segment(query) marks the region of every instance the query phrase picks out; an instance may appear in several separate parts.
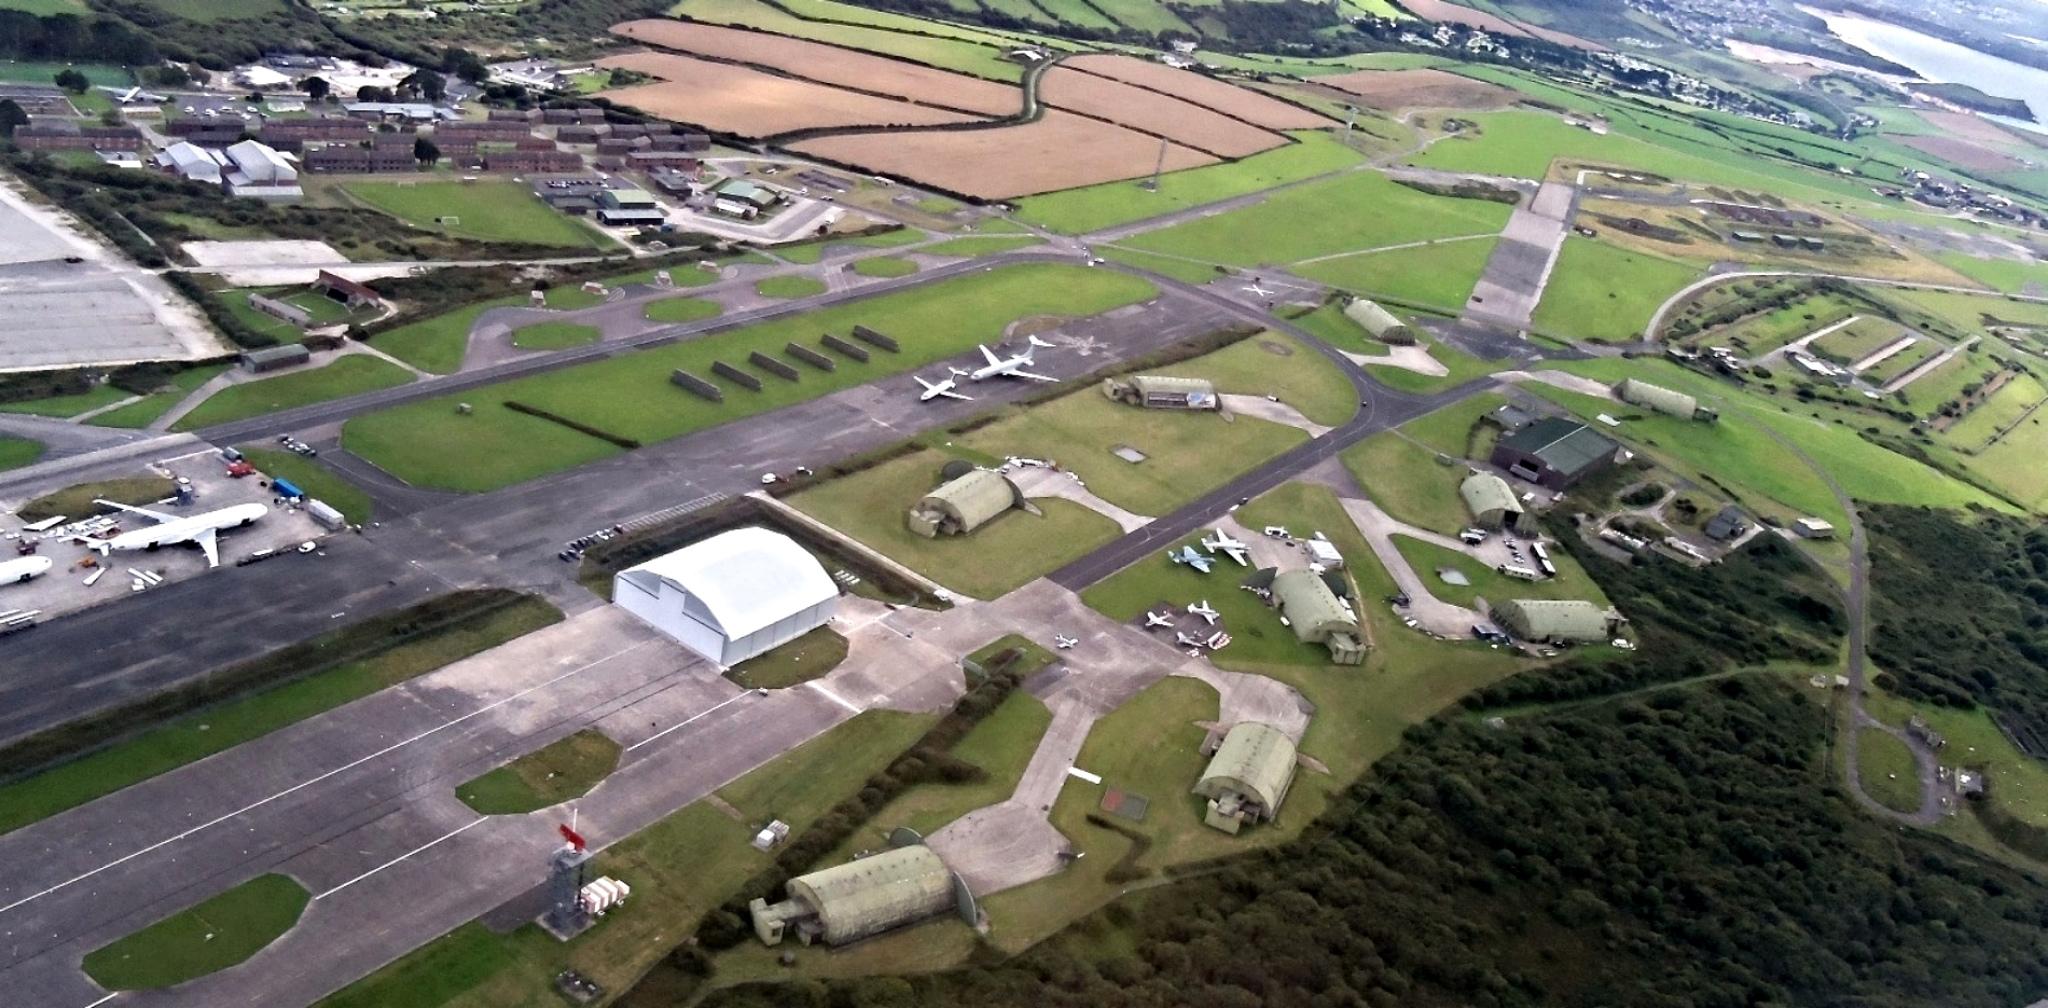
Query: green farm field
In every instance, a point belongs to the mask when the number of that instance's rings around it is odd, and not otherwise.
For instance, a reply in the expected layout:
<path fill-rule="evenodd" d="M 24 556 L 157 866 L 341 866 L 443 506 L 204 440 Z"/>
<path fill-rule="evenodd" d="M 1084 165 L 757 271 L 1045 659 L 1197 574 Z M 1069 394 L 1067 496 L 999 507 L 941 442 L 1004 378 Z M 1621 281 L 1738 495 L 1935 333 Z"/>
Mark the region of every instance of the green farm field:
<path fill-rule="evenodd" d="M 1209 203 L 1340 170 L 1361 163 L 1364 155 L 1340 142 L 1333 134 L 1321 131 L 1297 131 L 1290 134 L 1298 142 L 1227 163 L 1181 170 L 1163 175 L 1157 192 L 1149 192 L 1130 181 L 1112 182 L 1026 198 L 1018 202 L 1018 217 L 1056 232 L 1078 234 Z"/>
<path fill-rule="evenodd" d="M 1049 498 L 1033 501 L 1044 513 L 1039 517 L 1014 509 L 967 535 L 927 539 L 909 532 L 904 519 L 908 508 L 939 483 L 939 471 L 947 457 L 927 449 L 822 484 L 788 498 L 791 505 L 949 588 L 983 600 L 1001 596 L 1115 538 L 1120 531 L 1114 522 L 1070 501 Z"/>
<path fill-rule="evenodd" d="M 488 490 L 615 454 L 619 447 L 577 431 L 505 408 L 505 402 L 522 402 L 642 443 L 652 443 L 714 424 L 805 401 L 836 390 L 905 371 L 997 339 L 1010 320 L 1040 314 L 1092 314 L 1153 296 L 1152 285 L 1123 275 L 1068 266 L 1032 264 L 986 272 L 539 375 L 356 417 L 344 429 L 344 445 L 412 483 L 454 490 Z M 827 374 L 804 367 L 796 383 L 768 376 L 760 393 L 732 385 L 724 403 L 710 403 L 671 384 L 669 374 L 678 367 L 707 378 L 714 360 L 742 363 L 753 350 L 780 357 L 790 341 L 816 346 L 819 332 L 847 333 L 854 324 L 866 324 L 903 341 L 902 354 L 877 352 L 867 364 L 841 359 L 836 370 Z M 458 401 L 475 404 L 472 415 L 456 414 Z"/>
<path fill-rule="evenodd" d="M 353 353 L 316 368 L 230 386 L 212 395 L 173 424 L 173 430 L 186 431 L 409 383 L 413 376 L 402 368 L 380 358 Z"/>
<path fill-rule="evenodd" d="M 1628 342 L 1638 339 L 1659 305 L 1702 272 L 1697 266 L 1621 249 L 1576 235 L 1568 237 L 1532 320 L 1537 328 L 1556 336 L 1605 342 Z"/>
<path fill-rule="evenodd" d="M 521 242 L 568 247 L 607 249 L 613 247 L 611 240 L 545 205 L 524 185 L 507 181 L 439 181 L 415 183 L 352 181 L 342 184 L 343 191 L 360 202 L 423 229 L 485 241 Z M 438 218 L 457 218 L 454 224 L 437 223 Z"/>

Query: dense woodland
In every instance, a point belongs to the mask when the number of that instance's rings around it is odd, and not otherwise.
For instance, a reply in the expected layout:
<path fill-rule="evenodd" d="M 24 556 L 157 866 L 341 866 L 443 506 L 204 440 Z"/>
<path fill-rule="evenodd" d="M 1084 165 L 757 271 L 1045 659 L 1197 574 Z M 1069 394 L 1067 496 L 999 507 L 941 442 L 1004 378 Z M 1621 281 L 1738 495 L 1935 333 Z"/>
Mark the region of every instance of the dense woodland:
<path fill-rule="evenodd" d="M 1967 521 L 1952 512 L 1897 506 L 1867 507 L 1865 524 L 1870 532 L 1873 636 L 1870 645 L 1880 684 L 1910 699 L 1961 707 L 1984 704 L 2029 735 L 2048 735 L 2048 528 L 2007 517 L 1986 514 Z"/>
<path fill-rule="evenodd" d="M 1577 700 L 1506 712 L 1505 722 L 1458 711 L 1416 728 L 1296 841 L 1122 900 L 1017 959 L 935 975 L 741 986 L 715 993 L 706 1003 L 723 1008 L 964 1004 L 1000 1006 L 1674 1006 L 2012 1006 L 2048 991 L 2048 886 L 1922 833 L 1897 830 L 1862 813 L 1839 791 L 1829 758 L 1827 710 L 1778 677 L 1734 670 L 1768 658 L 1806 658 L 1838 635 L 1842 618 L 1789 551 L 1757 546 L 1715 569 L 1589 560 L 1588 567 L 1633 618 L 1647 646 L 1617 662 L 1573 662 L 1525 674 L 1491 699 L 1516 704 L 1566 696 Z M 1732 674 L 1682 684 L 1705 671 Z"/>

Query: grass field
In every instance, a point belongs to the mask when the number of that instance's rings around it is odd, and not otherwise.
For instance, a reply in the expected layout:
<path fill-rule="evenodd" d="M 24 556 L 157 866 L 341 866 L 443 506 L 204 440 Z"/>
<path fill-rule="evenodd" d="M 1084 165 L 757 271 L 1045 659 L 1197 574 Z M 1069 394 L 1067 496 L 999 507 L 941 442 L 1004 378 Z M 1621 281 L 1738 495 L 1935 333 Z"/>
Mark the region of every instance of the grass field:
<path fill-rule="evenodd" d="M 1844 365 L 1852 364 L 1893 343 L 1909 333 L 1897 324 L 1881 318 L 1871 317 L 1861 319 L 1814 341 L 1808 345 L 1817 355 Z"/>
<path fill-rule="evenodd" d="M 66 69 L 75 69 L 84 74 L 93 85 L 132 87 L 133 78 L 125 68 L 107 64 L 52 62 L 0 59 L 0 82 L 52 85 L 55 74 Z M 0 9 L 23 9 L 35 14 L 34 7 L 47 7 L 46 13 L 86 13 L 84 4 L 63 0 L 8 0 L 0 5 Z"/>
<path fill-rule="evenodd" d="M 0 412 L 28 414 L 58 418 L 68 418 L 130 398 L 131 393 L 110 384 L 100 384 L 83 393 L 4 403 L 0 403 Z"/>
<path fill-rule="evenodd" d="M 95 982 L 110 990 L 142 990 L 166 987 L 213 973 L 246 960 L 292 927 L 310 900 L 310 893 L 284 874 L 261 875 L 86 955 L 82 968 Z"/>
<path fill-rule="evenodd" d="M 1943 347 L 1937 341 L 1922 337 L 1909 346 L 1859 373 L 1865 381 L 1880 386 L 1916 368 L 1941 351 Z"/>
<path fill-rule="evenodd" d="M 1462 466 L 1439 464 L 1434 451 L 1402 436 L 1398 431 L 1380 432 L 1343 452 L 1343 463 L 1370 498 L 1391 516 L 1410 525 L 1446 534 L 1455 534 L 1470 521 L 1457 487 L 1465 472 Z"/>
<path fill-rule="evenodd" d="M 1858 727 L 1858 766 L 1864 789 L 1869 796 L 1888 808 L 1902 812 L 1915 812 L 1920 808 L 1921 789 L 1913 756 L 1904 742 L 1876 728 Z"/>
<path fill-rule="evenodd" d="M 879 278 L 893 278 L 911 275 L 918 271 L 918 266 L 910 260 L 899 257 L 885 256 L 860 259 L 852 264 L 852 271 L 861 276 Z"/>
<path fill-rule="evenodd" d="M 1184 540 L 1160 543 L 1158 549 L 1103 581 L 1082 591 L 1082 599 L 1094 609 L 1121 622 L 1138 621 L 1145 612 L 1175 611 L 1185 621 L 1184 606 L 1205 600 L 1220 613 L 1218 627 L 1232 635 L 1232 644 L 1215 659 L 1236 668 L 1251 664 L 1320 667 L 1328 664 L 1327 649 L 1301 643 L 1291 630 L 1280 623 L 1277 613 L 1257 597 L 1236 587 L 1243 571 L 1226 561 L 1208 576 L 1166 558 L 1165 553 L 1200 539 L 1201 532 Z"/>
<path fill-rule="evenodd" d="M 1278 397 L 1284 403 L 1294 407 L 1316 423 L 1333 427 L 1346 423 L 1358 410 L 1358 401 L 1348 378 L 1321 353 L 1287 334 L 1268 331 L 1201 357 L 1162 370 L 1178 376 L 1204 378 L 1214 382 L 1219 393 Z M 1351 324 L 1339 314 L 1340 321 Z"/>
<path fill-rule="evenodd" d="M 772 247 L 771 251 L 778 257 L 793 263 L 814 264 L 821 261 L 827 248 L 834 246 L 846 246 L 872 248 L 894 248 L 926 240 L 927 234 L 912 228 L 900 227 L 891 230 L 859 235 L 835 235 L 793 244 Z"/>
<path fill-rule="evenodd" d="M 1756 358 L 1852 314 L 1852 308 L 1835 294 L 1816 294 L 1780 308 L 1741 320 L 1723 330 L 1715 330 L 1704 342 L 1713 343 L 1725 340 Z"/>
<path fill-rule="evenodd" d="M 727 674 L 734 682 L 748 688 L 769 689 L 788 688 L 826 675 L 845 658 L 849 647 L 845 637 L 828 626 L 820 626 L 796 638 L 734 666 Z"/>
<path fill-rule="evenodd" d="M 1163 516 L 1232 477 L 1308 439 L 1306 432 L 1244 415 L 1227 421 L 1217 413 L 1140 409 L 1112 402 L 1095 388 L 1085 388 L 1048 402 L 1007 412 L 1005 416 L 956 439 L 956 443 L 994 459 L 1016 456 L 1051 460 L 1081 477 L 1090 491 L 1139 515 Z M 1133 446 L 1148 458 L 1133 464 L 1110 453 L 1119 445 Z M 1221 366 L 1227 372 L 1242 373 L 1241 357 L 1234 356 Z M 1174 373 L 1201 374 L 1203 369 L 1176 367 Z"/>
<path fill-rule="evenodd" d="M 1117 537 L 1117 524 L 1076 503 L 1051 498 L 1034 501 L 1044 513 L 1041 518 L 1014 509 L 969 534 L 928 539 L 912 534 L 905 525 L 906 510 L 939 482 L 938 474 L 945 457 L 927 449 L 800 492 L 789 499 L 790 504 L 951 589 L 982 599 L 997 598 Z"/>
<path fill-rule="evenodd" d="M 1385 363 L 1366 361 L 1373 378 L 1388 386 L 1408 393 L 1426 393 L 1448 388 L 1507 367 L 1511 363 L 1506 360 L 1486 361 L 1465 352 L 1449 344 L 1422 336 L 1416 343 L 1428 351 L 1433 358 L 1446 367 L 1445 375 L 1430 375 Z"/>
<path fill-rule="evenodd" d="M 2010 293 L 2037 292 L 2048 285 L 2048 269 L 2036 264 L 2003 259 L 1982 259 L 1960 253 L 1943 252 L 1933 255 L 1936 260 L 1969 278 L 1994 289 Z"/>
<path fill-rule="evenodd" d="M 1661 302 L 1701 274 L 1697 266 L 1626 250 L 1575 235 L 1568 237 L 1532 320 L 1535 326 L 1549 334 L 1566 338 L 1616 343 L 1637 340 Z"/>
<path fill-rule="evenodd" d="M 1321 131 L 1297 131 L 1290 134 L 1299 142 L 1226 163 L 1182 170 L 1163 175 L 1157 192 L 1146 191 L 1133 181 L 1120 181 L 1025 198 L 1017 203 L 1019 218 L 1060 233 L 1079 234 L 1217 201 L 1336 171 L 1360 163 L 1364 155 L 1340 142 L 1333 134 Z"/>
<path fill-rule="evenodd" d="M 1203 284 L 1216 280 L 1223 270 L 1219 265 L 1128 249 L 1118 245 L 1100 245 L 1095 247 L 1096 254 L 1109 261 L 1116 262 L 1146 270 L 1187 283 Z"/>
<path fill-rule="evenodd" d="M 2019 374 L 2009 380 L 1987 400 L 1980 404 L 1945 432 L 1947 438 L 1961 447 L 1973 448 L 1986 442 L 2000 430 L 2014 423 L 2048 397 L 2041 382 L 2029 374 Z"/>
<path fill-rule="evenodd" d="M 151 6 L 177 17 L 200 22 L 211 22 L 262 17 L 284 11 L 286 7 L 282 0 L 151 0 Z"/>
<path fill-rule="evenodd" d="M 353 353 L 316 368 L 227 387 L 205 400 L 174 424 L 173 430 L 187 431 L 409 383 L 413 375 L 386 360 Z"/>
<path fill-rule="evenodd" d="M 1478 238 L 1451 240 L 1423 246 L 1365 253 L 1294 266 L 1290 272 L 1362 295 L 1379 296 L 1446 310 L 1463 309 L 1499 239 L 1490 235 Z"/>
<path fill-rule="evenodd" d="M 372 503 L 367 493 L 316 461 L 290 452 L 244 445 L 239 450 L 259 471 L 273 479 L 283 479 L 299 487 L 311 496 L 336 508 L 352 524 L 365 524 L 371 519 Z"/>
<path fill-rule="evenodd" d="M 560 350 L 596 342 L 601 336 L 600 330 L 594 326 L 563 322 L 541 322 L 521 327 L 513 331 L 513 347 L 529 350 Z"/>
<path fill-rule="evenodd" d="M 32 464 L 42 457 L 46 447 L 42 442 L 16 437 L 0 436 L 0 471 L 21 467 Z"/>
<path fill-rule="evenodd" d="M 584 729 L 523 755 L 462 784 L 456 789 L 459 800 L 481 815 L 511 815 L 540 810 L 583 795 L 615 769 L 623 749 L 597 729 Z"/>
<path fill-rule="evenodd" d="M 96 426 L 136 429 L 147 427 L 214 377 L 227 370 L 229 365 L 217 364 L 188 369 L 178 374 L 163 391 L 154 392 L 135 401 L 94 416 L 90 422 Z"/>
<path fill-rule="evenodd" d="M 648 444 L 715 424 L 804 401 L 994 342 L 1010 320 L 1047 313 L 1091 314 L 1153 296 L 1155 288 L 1139 279 L 1077 267 L 1033 264 L 980 273 L 678 343 L 364 415 L 344 427 L 344 445 L 416 485 L 470 491 L 492 489 L 618 453 L 616 446 L 556 424 L 505 409 L 504 402 L 520 401 Z M 744 362 L 752 350 L 780 357 L 791 340 L 816 347 L 820 332 L 847 333 L 853 324 L 867 324 L 902 340 L 903 353 L 877 353 L 867 364 L 843 359 L 830 374 L 806 369 L 797 383 L 771 378 L 758 394 L 733 385 L 725 402 L 713 404 L 675 387 L 668 378 L 677 367 L 708 377 L 712 361 Z M 457 402 L 474 403 L 473 415 L 457 415 Z"/>
<path fill-rule="evenodd" d="M 0 833 L 12 830 L 235 746 L 495 646 L 558 621 L 562 614 L 538 598 L 527 598 L 509 607 L 468 617 L 374 655 L 184 717 L 28 778 L 0 785 Z"/>
<path fill-rule="evenodd" d="M 1990 781 L 1990 793 L 1997 806 L 2038 825 L 2048 827 L 2048 765 L 2016 749 L 1983 708 L 1958 709 L 1932 705 L 1915 705 L 1875 689 L 1866 694 L 1869 712 L 1889 724 L 1902 727 L 1916 713 L 1948 741 L 1943 753 L 1947 760 L 1970 766 L 1984 766 Z"/>
<path fill-rule="evenodd" d="M 1427 447 L 1454 457 L 1480 457 L 1470 451 L 1475 426 L 1481 417 L 1507 402 L 1506 397 L 1495 393 L 1483 393 L 1468 397 L 1410 421 L 1401 427 L 1402 432 Z"/>
<path fill-rule="evenodd" d="M 794 299 L 814 296 L 825 292 L 827 288 L 823 282 L 811 277 L 802 275 L 786 275 L 762 279 L 755 284 L 756 291 L 763 296 L 780 299 Z"/>
<path fill-rule="evenodd" d="M 498 307 L 520 307 L 527 303 L 524 297 L 507 297 L 465 307 L 376 334 L 370 341 L 376 348 L 417 368 L 437 374 L 449 374 L 459 370 L 466 353 L 469 334 L 478 317 L 487 310 Z"/>
<path fill-rule="evenodd" d="M 919 249 L 919 253 L 940 256 L 974 257 L 999 254 L 1033 246 L 1041 243 L 1041 239 L 1030 235 L 1013 236 L 997 235 L 965 236 L 940 242 Z"/>
<path fill-rule="evenodd" d="M 1971 459 L 1970 466 L 2015 500 L 2038 512 L 2048 505 L 2048 467 L 2040 463 L 2048 454 L 2048 425 L 2042 422 L 2043 413 L 2037 413 L 2033 418 Z"/>
<path fill-rule="evenodd" d="M 1378 173 L 1357 173 L 1311 183 L 1275 194 L 1260 203 L 1123 240 L 1124 246 L 1243 266 L 1285 264 L 1312 257 L 1451 236 L 1498 233 L 1505 224 L 1511 208 L 1498 203 L 1433 196 L 1405 187 Z"/>
<path fill-rule="evenodd" d="M 214 300 L 251 330 L 281 343 L 298 341 L 308 329 L 345 323 L 351 320 L 353 314 L 348 307 L 318 292 L 303 288 L 285 287 L 231 288 L 213 293 Z M 308 325 L 303 327 L 259 310 L 249 303 L 251 294 L 260 294 L 305 311 L 309 319 Z"/>
<path fill-rule="evenodd" d="M 722 313 L 722 307 L 716 302 L 708 299 L 679 296 L 666 298 L 647 303 L 644 316 L 651 321 L 674 324 L 692 322 L 715 317 Z"/>
<path fill-rule="evenodd" d="M 422 229 L 485 241 L 519 242 L 567 247 L 607 249 L 614 246 L 610 239 L 553 210 L 535 196 L 527 186 L 508 181 L 396 183 L 392 182 L 350 181 L 341 185 L 342 190 L 359 201 Z"/>

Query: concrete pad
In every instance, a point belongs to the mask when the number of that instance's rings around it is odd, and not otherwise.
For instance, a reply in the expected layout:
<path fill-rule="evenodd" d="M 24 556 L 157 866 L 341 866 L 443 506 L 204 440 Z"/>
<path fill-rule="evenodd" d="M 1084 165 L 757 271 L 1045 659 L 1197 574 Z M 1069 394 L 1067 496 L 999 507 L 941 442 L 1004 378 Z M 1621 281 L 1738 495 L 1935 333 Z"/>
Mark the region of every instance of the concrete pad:
<path fill-rule="evenodd" d="M 1332 428 L 1311 421 L 1296 408 L 1285 403 L 1270 400 L 1262 396 L 1226 394 L 1219 397 L 1228 412 L 1251 417 L 1300 429 L 1308 433 L 1311 438 L 1320 437 L 1329 432 Z"/>
<path fill-rule="evenodd" d="M 958 872 L 976 897 L 982 897 L 1056 874 L 1068 864 L 1062 855 L 1072 849 L 1069 841 L 1038 812 L 1012 800 L 968 812 L 929 836 L 926 842 L 954 872 Z"/>
<path fill-rule="evenodd" d="M 1413 345 L 1409 346 L 1390 346 L 1388 354 L 1370 355 L 1344 351 L 1346 357 L 1363 366 L 1390 366 L 1433 377 L 1441 377 L 1448 374 L 1448 367 L 1435 358 L 1426 346 Z"/>
<path fill-rule="evenodd" d="M 1608 384 L 1592 379 L 1553 369 L 1542 369 L 1531 371 L 1518 370 L 1499 372 L 1495 377 L 1503 381 L 1516 382 L 1534 382 L 1601 399 L 1619 401 Z"/>
<path fill-rule="evenodd" d="M 1393 579 L 1399 589 L 1412 600 L 1407 612 L 1426 631 L 1445 636 L 1466 636 L 1473 625 L 1486 620 L 1479 612 L 1436 599 L 1430 590 L 1430 586 L 1408 563 L 1391 541 L 1391 535 L 1397 530 L 1405 534 L 1412 529 L 1395 521 L 1370 500 L 1348 496 L 1341 502 L 1379 561 Z"/>
<path fill-rule="evenodd" d="M 347 257 L 324 242 L 305 240 L 278 240 L 199 241 L 184 243 L 183 249 L 200 266 L 265 266 L 322 265 L 348 262 Z"/>
<path fill-rule="evenodd" d="M 1070 472 L 1042 467 L 1019 467 L 1008 474 L 1012 480 L 1028 498 L 1059 498 L 1072 501 L 1097 512 L 1117 523 L 1121 531 L 1128 533 L 1143 527 L 1152 521 L 1153 517 L 1138 515 L 1108 501 L 1090 491 Z"/>

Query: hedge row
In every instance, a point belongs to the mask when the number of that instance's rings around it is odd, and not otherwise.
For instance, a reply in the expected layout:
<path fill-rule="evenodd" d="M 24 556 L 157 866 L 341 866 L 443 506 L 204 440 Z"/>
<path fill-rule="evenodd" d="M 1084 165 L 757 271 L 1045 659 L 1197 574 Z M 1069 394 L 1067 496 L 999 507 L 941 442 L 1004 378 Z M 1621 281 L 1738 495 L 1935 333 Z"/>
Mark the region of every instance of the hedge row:
<path fill-rule="evenodd" d="M 504 405 L 515 412 L 546 420 L 628 450 L 642 448 L 642 443 L 635 439 L 618 435 L 547 410 L 516 401 L 506 401 Z"/>

